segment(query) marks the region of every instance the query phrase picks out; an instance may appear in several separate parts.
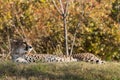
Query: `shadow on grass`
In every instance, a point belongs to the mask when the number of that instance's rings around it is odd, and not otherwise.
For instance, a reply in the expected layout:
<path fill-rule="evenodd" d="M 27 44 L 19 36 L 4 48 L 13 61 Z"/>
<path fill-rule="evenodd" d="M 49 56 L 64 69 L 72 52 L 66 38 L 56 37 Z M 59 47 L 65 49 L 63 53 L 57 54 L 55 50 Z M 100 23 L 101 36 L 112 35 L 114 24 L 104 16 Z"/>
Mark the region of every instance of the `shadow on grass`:
<path fill-rule="evenodd" d="M 0 64 L 0 77 L 7 76 L 11 77 L 16 76 L 16 80 L 18 78 L 24 77 L 23 78 L 27 79 L 31 79 L 29 78 L 32 77 L 36 80 L 45 80 L 43 79 L 52 80 L 85 80 L 85 79 L 81 77 L 71 73 L 70 74 L 67 68 L 66 70 L 59 73 L 56 69 L 55 70 L 53 65 L 52 71 L 50 67 L 46 67 L 46 65 L 27 65 L 21 64 L 23 65 L 19 64 L 7 63 L 4 64 Z"/>

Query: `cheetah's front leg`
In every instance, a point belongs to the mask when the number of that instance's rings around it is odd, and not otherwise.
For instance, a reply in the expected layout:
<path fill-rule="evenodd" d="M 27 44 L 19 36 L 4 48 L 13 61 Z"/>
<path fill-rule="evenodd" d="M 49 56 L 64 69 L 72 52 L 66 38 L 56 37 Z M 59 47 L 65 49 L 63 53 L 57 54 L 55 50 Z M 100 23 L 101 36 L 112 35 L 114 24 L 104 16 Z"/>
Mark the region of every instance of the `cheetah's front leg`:
<path fill-rule="evenodd" d="M 28 63 L 28 61 L 21 57 L 20 57 L 16 59 L 15 58 L 15 62 L 20 63 Z"/>

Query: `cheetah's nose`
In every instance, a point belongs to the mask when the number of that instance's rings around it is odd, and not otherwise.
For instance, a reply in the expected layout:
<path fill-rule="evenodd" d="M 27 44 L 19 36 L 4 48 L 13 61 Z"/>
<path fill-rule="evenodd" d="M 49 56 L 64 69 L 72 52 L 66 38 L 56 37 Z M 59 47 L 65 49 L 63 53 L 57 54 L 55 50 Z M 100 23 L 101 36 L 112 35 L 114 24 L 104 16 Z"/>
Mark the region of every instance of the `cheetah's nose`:
<path fill-rule="evenodd" d="M 32 46 L 29 46 L 29 48 L 32 48 Z"/>

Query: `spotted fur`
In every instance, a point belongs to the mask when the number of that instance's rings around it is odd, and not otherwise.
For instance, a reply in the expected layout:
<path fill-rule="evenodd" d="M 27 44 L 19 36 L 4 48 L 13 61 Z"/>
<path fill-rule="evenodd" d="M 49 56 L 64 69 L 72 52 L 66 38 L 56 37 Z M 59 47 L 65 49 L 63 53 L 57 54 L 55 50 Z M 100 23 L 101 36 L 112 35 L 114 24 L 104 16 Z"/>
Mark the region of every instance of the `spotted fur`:
<path fill-rule="evenodd" d="M 101 64 L 105 62 L 103 61 L 99 58 L 93 54 L 91 53 L 82 53 L 71 55 L 73 56 L 66 57 L 62 55 L 62 56 L 53 55 L 49 54 L 29 54 L 33 48 L 32 47 L 28 41 L 24 40 L 13 40 L 11 43 L 11 55 L 12 59 L 14 62 L 25 63 L 40 62 L 69 62 L 78 61 L 82 61 L 96 63 Z"/>
<path fill-rule="evenodd" d="M 75 58 L 79 61 L 83 61 L 88 62 L 100 64 L 105 63 L 104 61 L 103 61 L 99 58 L 93 54 L 91 53 L 78 53 L 80 54 L 75 54 L 74 53 L 73 58 Z"/>
<path fill-rule="evenodd" d="M 22 57 L 18 57 L 15 61 L 16 62 L 28 63 L 39 62 L 68 62 L 77 61 L 77 59 L 73 59 L 72 57 L 63 57 L 54 55 L 46 54 L 28 54 L 24 55 Z M 21 60 L 20 61 L 20 59 L 21 59 Z"/>
<path fill-rule="evenodd" d="M 20 40 L 13 40 L 11 43 L 11 48 L 12 48 L 11 52 L 12 60 L 15 62 L 25 63 L 38 62 L 68 62 L 77 61 L 77 60 L 71 57 L 60 56 L 47 54 L 29 54 L 30 51 L 31 53 L 32 47 L 29 43 L 26 42 L 28 41 Z"/>

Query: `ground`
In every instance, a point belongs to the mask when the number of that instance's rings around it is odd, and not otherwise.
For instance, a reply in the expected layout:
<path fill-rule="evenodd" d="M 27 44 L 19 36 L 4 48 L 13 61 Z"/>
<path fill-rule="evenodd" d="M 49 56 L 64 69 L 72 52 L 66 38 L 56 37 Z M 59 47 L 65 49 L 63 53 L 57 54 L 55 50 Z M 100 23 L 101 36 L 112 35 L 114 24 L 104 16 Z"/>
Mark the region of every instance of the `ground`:
<path fill-rule="evenodd" d="M 61 63 L 39 63 L 23 64 L 19 64 L 13 63 L 9 61 L 5 61 L 7 62 L 0 62 L 0 80 L 120 80 L 120 62 L 108 62 L 105 64 L 94 64 L 83 62 L 77 62 Z"/>

